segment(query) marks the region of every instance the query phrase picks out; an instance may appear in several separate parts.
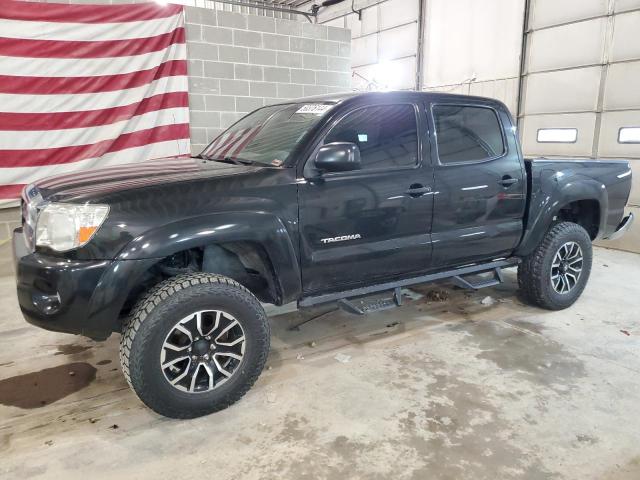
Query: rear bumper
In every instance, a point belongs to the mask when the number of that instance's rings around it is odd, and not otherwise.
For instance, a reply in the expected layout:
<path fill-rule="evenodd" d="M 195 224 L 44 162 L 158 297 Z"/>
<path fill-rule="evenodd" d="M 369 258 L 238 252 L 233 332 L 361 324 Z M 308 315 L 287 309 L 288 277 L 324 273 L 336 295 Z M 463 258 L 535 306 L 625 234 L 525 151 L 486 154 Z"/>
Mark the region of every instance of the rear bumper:
<path fill-rule="evenodd" d="M 623 218 L 623 219 L 614 232 L 614 233 L 607 237 L 607 240 L 614 240 L 619 238 L 627 232 L 633 223 L 634 219 L 634 216 L 631 212 L 629 215 Z"/>
<path fill-rule="evenodd" d="M 25 320 L 34 325 L 51 331 L 78 334 L 98 340 L 104 340 L 114 331 L 119 329 L 119 314 L 130 291 L 139 282 L 140 276 L 149 266 L 152 261 L 138 260 L 124 261 L 102 260 L 79 261 L 50 256 L 30 251 L 27 247 L 20 227 L 13 232 L 13 248 L 16 276 L 18 301 Z"/>

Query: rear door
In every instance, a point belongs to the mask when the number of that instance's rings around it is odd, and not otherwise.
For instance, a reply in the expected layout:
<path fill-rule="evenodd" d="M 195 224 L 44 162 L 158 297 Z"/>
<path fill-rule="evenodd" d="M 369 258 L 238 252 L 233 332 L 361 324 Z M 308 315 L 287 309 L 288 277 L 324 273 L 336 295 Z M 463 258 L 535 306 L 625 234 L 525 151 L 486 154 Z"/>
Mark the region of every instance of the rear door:
<path fill-rule="evenodd" d="M 441 101 L 431 105 L 430 114 L 435 175 L 434 210 L 432 234 L 434 267 L 451 266 L 507 255 L 516 247 L 522 232 L 526 190 L 525 174 L 510 115 L 498 104 L 490 105 L 480 102 Z"/>
<path fill-rule="evenodd" d="M 428 269 L 430 264 L 431 248 L 429 233 L 433 202 L 431 192 L 433 173 L 428 161 L 422 162 L 422 151 L 424 135 L 418 134 L 424 126 L 424 114 L 412 103 L 396 103 L 353 107 L 340 118 L 327 133 L 321 144 L 336 142 L 353 142 L 360 148 L 362 167 L 356 171 L 325 174 L 320 181 L 304 181 L 299 186 L 301 249 L 301 264 L 304 290 L 306 294 L 321 291 L 333 291 L 366 285 Z M 306 162 L 305 171 L 313 166 L 313 156 Z"/>

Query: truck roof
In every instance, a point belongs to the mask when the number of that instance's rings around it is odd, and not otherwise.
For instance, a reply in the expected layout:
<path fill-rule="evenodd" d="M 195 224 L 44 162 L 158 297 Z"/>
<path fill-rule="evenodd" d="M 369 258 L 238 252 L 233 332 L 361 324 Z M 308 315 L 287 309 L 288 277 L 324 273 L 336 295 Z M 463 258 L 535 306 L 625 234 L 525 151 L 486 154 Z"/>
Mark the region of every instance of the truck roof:
<path fill-rule="evenodd" d="M 384 98 L 388 100 L 390 98 L 397 98 L 398 100 L 409 99 L 415 100 L 417 98 L 426 101 L 432 101 L 437 99 L 444 100 L 444 99 L 465 101 L 474 100 L 479 100 L 489 103 L 502 103 L 495 99 L 477 96 L 463 95 L 438 92 L 422 92 L 407 90 L 398 90 L 400 91 L 368 92 L 361 92 L 355 91 L 304 97 L 299 99 L 295 99 L 295 102 L 306 103 L 314 102 L 331 103 L 341 103 L 347 100 L 358 98 L 374 100 Z M 291 101 L 281 103 L 290 103 Z"/>

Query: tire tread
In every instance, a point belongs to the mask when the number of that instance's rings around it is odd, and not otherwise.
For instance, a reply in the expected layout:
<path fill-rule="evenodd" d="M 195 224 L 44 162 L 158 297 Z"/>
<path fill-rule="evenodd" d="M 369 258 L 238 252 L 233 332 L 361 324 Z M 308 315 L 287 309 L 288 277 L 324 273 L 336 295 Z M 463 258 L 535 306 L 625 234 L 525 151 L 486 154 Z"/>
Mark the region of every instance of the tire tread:
<path fill-rule="evenodd" d="M 518 269 L 518 282 L 519 288 L 525 299 L 531 303 L 546 309 L 555 310 L 567 307 L 560 306 L 549 297 L 544 290 L 545 282 L 544 275 L 545 261 L 549 252 L 557 238 L 561 237 L 565 237 L 575 233 L 585 236 L 590 242 L 590 238 L 582 226 L 571 222 L 559 222 L 550 228 L 534 251 L 524 258 Z M 580 287 L 584 289 L 584 284 Z"/>
<path fill-rule="evenodd" d="M 195 273 L 178 275 L 159 283 L 143 295 L 133 308 L 132 314 L 124 324 L 120 344 L 119 355 L 123 373 L 128 384 L 147 405 L 158 411 L 153 405 L 161 405 L 165 402 L 160 398 L 154 398 L 154 393 L 141 382 L 139 372 L 141 372 L 144 359 L 141 355 L 133 356 L 132 349 L 135 340 L 145 343 L 152 332 L 152 328 L 141 329 L 147 317 L 167 299 L 178 292 L 191 287 L 206 284 L 218 285 L 233 288 L 225 293 L 229 296 L 235 296 L 237 300 L 246 303 L 256 302 L 263 314 L 262 308 L 257 300 L 249 290 L 237 282 L 225 276 L 207 273 Z M 245 395 L 258 378 L 266 362 L 269 351 L 268 347 L 259 352 L 257 368 L 253 368 L 242 387 L 225 396 L 211 408 L 204 411 L 186 411 L 175 409 L 165 404 L 159 413 L 172 418 L 192 418 L 224 409 L 236 402 Z M 261 344 L 269 345 L 270 329 L 268 321 L 264 321 L 259 335 Z M 138 381 L 132 381 L 135 375 Z"/>

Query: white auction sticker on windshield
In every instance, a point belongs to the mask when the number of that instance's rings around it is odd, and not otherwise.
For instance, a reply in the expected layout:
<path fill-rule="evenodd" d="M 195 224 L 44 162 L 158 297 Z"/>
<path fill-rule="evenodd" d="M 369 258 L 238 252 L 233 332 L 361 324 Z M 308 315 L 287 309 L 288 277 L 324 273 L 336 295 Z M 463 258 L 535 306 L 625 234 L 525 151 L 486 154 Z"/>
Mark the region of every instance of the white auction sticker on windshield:
<path fill-rule="evenodd" d="M 304 105 L 297 110 L 296 113 L 303 114 L 310 114 L 321 115 L 330 109 L 334 105 L 322 104 L 308 104 Z"/>

